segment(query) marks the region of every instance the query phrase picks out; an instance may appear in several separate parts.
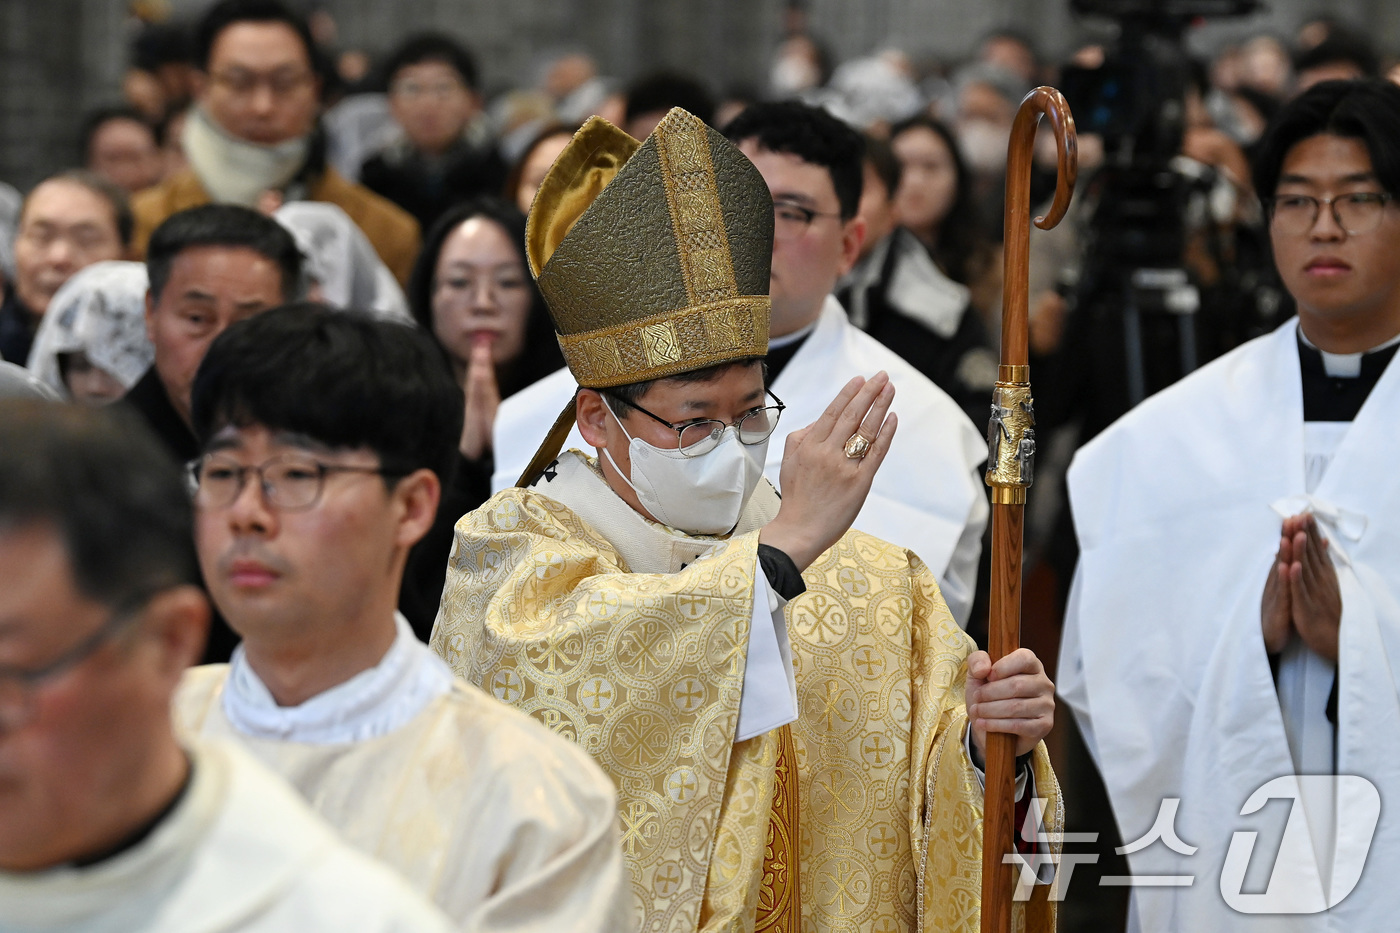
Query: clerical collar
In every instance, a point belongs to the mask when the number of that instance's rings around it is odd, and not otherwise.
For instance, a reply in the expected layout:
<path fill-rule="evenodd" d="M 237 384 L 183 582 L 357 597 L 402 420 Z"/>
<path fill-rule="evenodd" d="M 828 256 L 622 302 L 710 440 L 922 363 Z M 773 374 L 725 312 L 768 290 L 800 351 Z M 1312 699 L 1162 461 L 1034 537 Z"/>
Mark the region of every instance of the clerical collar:
<path fill-rule="evenodd" d="M 1309 422 L 1352 422 L 1400 347 L 1400 336 L 1368 351 L 1354 354 L 1326 354 L 1310 343 L 1299 327 L 1298 347 L 1303 393 L 1304 421 Z"/>
<path fill-rule="evenodd" d="M 1315 351 L 1320 355 L 1326 375 L 1333 378 L 1356 378 L 1362 374 L 1362 360 L 1364 356 L 1380 352 L 1400 345 L 1400 335 L 1366 351 L 1348 354 L 1336 354 L 1319 350 L 1299 327 L 1297 332 L 1300 343 L 1305 347 Z"/>
<path fill-rule="evenodd" d="M 405 617 L 395 613 L 396 639 L 378 664 L 294 707 L 281 707 L 249 665 L 242 645 L 235 650 L 222 696 L 222 711 L 237 731 L 252 737 L 310 744 L 336 744 L 365 741 L 395 732 L 417 716 L 431 701 L 450 691 L 455 678 L 445 663 L 424 644 L 418 641 Z"/>
<path fill-rule="evenodd" d="M 786 366 L 793 358 L 816 328 L 821 316 L 816 320 L 794 332 L 770 339 L 766 359 L 768 380 L 770 385 L 775 381 Z"/>

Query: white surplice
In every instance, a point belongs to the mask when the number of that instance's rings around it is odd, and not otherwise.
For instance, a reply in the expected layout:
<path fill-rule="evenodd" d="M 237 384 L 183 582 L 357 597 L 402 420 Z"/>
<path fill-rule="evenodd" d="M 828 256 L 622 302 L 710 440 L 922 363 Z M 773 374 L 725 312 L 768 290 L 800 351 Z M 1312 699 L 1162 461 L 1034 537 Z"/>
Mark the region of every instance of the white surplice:
<path fill-rule="evenodd" d="M 1176 854 L 1159 841 L 1129 856 L 1135 875 L 1194 875 L 1190 887 L 1134 888 L 1134 915 L 1143 930 L 1323 931 L 1390 929 L 1394 923 L 1394 878 L 1400 869 L 1400 593 L 1400 485 L 1396 480 L 1394 426 L 1400 410 L 1400 367 L 1389 366 L 1348 429 L 1305 433 L 1296 320 L 1235 350 L 1143 403 L 1079 452 L 1069 473 L 1070 496 L 1082 554 L 1069 601 L 1058 676 L 1061 695 L 1070 704 L 1106 781 L 1124 842 L 1139 840 L 1152 827 L 1164 798 L 1181 798 L 1175 829 L 1193 855 Z M 1288 732 L 1302 735 L 1324 718 L 1326 671 L 1289 682 L 1287 657 L 1276 689 L 1261 634 L 1260 601 L 1278 544 L 1283 515 L 1315 513 L 1339 576 L 1343 605 L 1339 644 L 1337 774 L 1362 776 L 1380 792 L 1380 818 L 1367 852 L 1365 837 L 1373 800 L 1353 781 L 1336 801 L 1302 806 L 1299 840 L 1277 859 L 1284 811 L 1241 816 L 1252 794 L 1272 779 L 1297 773 Z M 1246 852 L 1247 831 L 1258 831 L 1246 892 L 1292 893 L 1296 903 L 1327 889 L 1332 903 L 1365 861 L 1354 891 L 1319 914 L 1244 914 L 1227 907 L 1221 878 L 1233 840 Z M 1328 760 L 1314 747 L 1303 754 L 1304 771 L 1332 770 L 1307 766 Z M 1298 702 L 1298 682 L 1311 682 Z"/>
<path fill-rule="evenodd" d="M 187 671 L 175 704 L 176 721 L 188 732 L 237 741 L 293 785 L 353 846 L 393 867 L 465 930 L 528 933 L 563 930 L 609 933 L 625 925 L 631 907 L 616 826 L 616 788 L 585 752 L 524 715 L 454 677 L 439 658 L 416 638 L 400 615 L 396 640 L 378 665 L 296 707 L 279 707 L 238 649 L 230 665 L 209 665 Z"/>
<path fill-rule="evenodd" d="M 965 628 L 970 613 L 983 534 L 990 513 L 985 486 L 978 471 L 988 454 L 984 437 L 950 397 L 899 356 L 850 324 L 839 301 L 828 295 L 813 331 L 769 388 L 788 406 L 768 444 L 765 476 L 779 488 L 781 462 L 788 434 L 814 423 L 848 379 L 886 371 L 897 392 L 892 410 L 899 414 L 899 429 L 853 527 L 915 552 L 936 575 L 953 617 Z M 514 484 L 578 385 L 565 368 L 501 402 L 493 434 L 495 468 L 493 492 Z M 563 448 L 590 449 L 575 426 Z"/>
<path fill-rule="evenodd" d="M 447 918 L 386 867 L 344 844 L 292 789 L 235 745 L 201 740 L 187 744 L 192 766 L 191 782 L 174 808 L 147 837 L 130 849 L 88 867 L 65 867 L 29 874 L 0 873 L 0 930 L 13 933 L 302 933 L 357 931 L 392 933 L 445 933 L 452 928 Z"/>

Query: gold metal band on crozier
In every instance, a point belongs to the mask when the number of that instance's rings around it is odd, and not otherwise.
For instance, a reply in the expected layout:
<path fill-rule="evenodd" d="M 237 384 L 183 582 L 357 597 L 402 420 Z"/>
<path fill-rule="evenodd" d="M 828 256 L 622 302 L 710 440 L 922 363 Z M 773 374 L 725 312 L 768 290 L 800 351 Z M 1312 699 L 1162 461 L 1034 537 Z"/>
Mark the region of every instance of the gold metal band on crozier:
<path fill-rule="evenodd" d="M 742 296 L 699 306 L 667 312 L 602 329 L 558 337 L 565 360 L 579 385 L 591 388 L 605 388 L 665 377 L 735 359 L 766 355 L 770 304 L 768 296 Z"/>
<path fill-rule="evenodd" d="M 987 484 L 993 487 L 993 502 L 1000 504 L 1018 504 L 1025 502 L 1025 490 L 1033 483 L 1033 468 L 1036 445 L 1034 427 L 1033 401 L 1030 384 L 999 382 L 995 386 L 988 428 L 988 467 L 985 479 Z"/>

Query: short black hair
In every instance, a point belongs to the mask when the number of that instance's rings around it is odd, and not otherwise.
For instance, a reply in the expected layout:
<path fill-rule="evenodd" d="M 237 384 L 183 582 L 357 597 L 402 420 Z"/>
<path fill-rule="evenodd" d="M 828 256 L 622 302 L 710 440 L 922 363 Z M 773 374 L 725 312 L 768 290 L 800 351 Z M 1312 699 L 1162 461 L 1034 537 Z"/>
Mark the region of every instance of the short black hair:
<path fill-rule="evenodd" d="M 200 578 L 192 534 L 192 511 L 188 490 L 181 472 L 141 420 L 118 406 L 96 409 L 37 400 L 0 400 L 0 528 L 8 531 L 37 524 L 52 526 L 63 542 L 79 593 L 110 608 L 127 608 L 160 591 L 186 584 L 198 585 Z"/>
<path fill-rule="evenodd" d="M 1318 135 L 1330 135 L 1361 140 L 1367 147 L 1377 179 L 1388 192 L 1400 198 L 1400 87 L 1380 78 L 1350 81 L 1327 81 L 1313 86 L 1282 108 L 1260 143 L 1254 166 L 1254 185 L 1260 198 L 1269 199 L 1275 194 L 1287 153 L 1299 142 Z"/>
<path fill-rule="evenodd" d="M 687 75 L 670 71 L 661 71 L 645 75 L 628 86 L 626 93 L 625 120 L 630 121 L 640 115 L 658 112 L 666 112 L 675 107 L 683 108 L 706 123 L 711 123 L 714 117 L 715 103 L 712 94 L 699 80 Z"/>
<path fill-rule="evenodd" d="M 308 65 L 319 73 L 321 62 L 307 21 L 280 0 L 220 0 L 207 10 L 196 26 L 194 37 L 194 64 L 203 71 L 208 71 L 212 49 L 221 33 L 227 28 L 240 22 L 283 23 L 294 31 L 305 47 Z"/>
<path fill-rule="evenodd" d="M 794 154 L 804 161 L 827 168 L 839 202 L 842 220 L 848 220 L 856 215 L 862 191 L 863 177 L 864 141 L 859 132 L 823 109 L 796 101 L 755 103 L 736 116 L 721 132 L 735 144 L 752 139 L 762 148 L 773 152 Z"/>
<path fill-rule="evenodd" d="M 82 186 L 106 201 L 112 209 L 114 222 L 121 243 L 125 247 L 130 245 L 134 230 L 134 218 L 128 193 L 110 180 L 86 169 L 68 169 L 45 178 L 31 189 L 22 206 L 19 217 L 23 218 L 29 199 L 40 186 L 52 182 L 68 182 Z"/>
<path fill-rule="evenodd" d="M 303 271 L 304 259 L 291 233 L 274 220 L 256 211 L 236 205 L 210 204 L 187 209 L 170 216 L 155 229 L 148 243 L 146 261 L 152 302 L 159 302 L 175 259 L 184 249 L 201 246 L 246 247 L 277 263 L 281 273 L 283 300 L 290 301 L 300 297 L 304 290 Z"/>
<path fill-rule="evenodd" d="M 457 72 L 466 87 L 475 91 L 479 86 L 479 77 L 477 64 L 471 52 L 462 44 L 446 34 L 435 32 L 427 32 L 411 36 L 398 46 L 386 60 L 383 71 L 386 82 L 391 85 L 397 72 L 408 66 L 429 62 L 442 62 Z"/>
<path fill-rule="evenodd" d="M 85 115 L 80 126 L 78 141 L 78 156 L 80 164 L 86 164 L 91 156 L 92 143 L 99 130 L 109 122 L 120 120 L 136 123 L 147 130 L 151 135 L 153 141 L 159 146 L 159 138 L 157 130 L 141 112 L 129 105 L 115 105 L 98 108 Z"/>
<path fill-rule="evenodd" d="M 1350 29 L 1333 27 L 1326 38 L 1315 46 L 1297 53 L 1293 63 L 1295 72 L 1302 72 L 1310 69 L 1332 64 L 1347 63 L 1355 65 L 1365 78 L 1379 75 L 1380 65 L 1379 58 L 1372 44 L 1365 36 Z"/>
<path fill-rule="evenodd" d="M 464 394 L 430 337 L 412 324 L 388 321 L 357 311 L 338 311 L 317 303 L 303 302 L 277 308 L 233 324 L 214 340 L 200 366 L 192 390 L 192 426 L 201 446 L 207 447 L 215 434 L 227 426 L 260 425 L 270 430 L 297 433 L 333 448 L 369 448 L 377 454 L 389 484 L 418 469 L 429 468 L 446 482 L 456 460 L 464 416 Z"/>
<path fill-rule="evenodd" d="M 898 188 L 902 173 L 902 166 L 887 139 L 868 134 L 864 136 L 865 151 L 864 156 L 865 163 L 871 166 L 886 189 L 889 198 L 893 198 Z"/>
<path fill-rule="evenodd" d="M 708 383 L 717 379 L 724 373 L 735 366 L 747 367 L 756 364 L 761 364 L 763 383 L 767 386 L 767 365 L 764 357 L 754 356 L 727 361 L 669 376 L 598 390 L 614 413 L 620 419 L 625 416 L 627 407 L 637 404 L 657 382 L 673 382 L 683 384 Z"/>

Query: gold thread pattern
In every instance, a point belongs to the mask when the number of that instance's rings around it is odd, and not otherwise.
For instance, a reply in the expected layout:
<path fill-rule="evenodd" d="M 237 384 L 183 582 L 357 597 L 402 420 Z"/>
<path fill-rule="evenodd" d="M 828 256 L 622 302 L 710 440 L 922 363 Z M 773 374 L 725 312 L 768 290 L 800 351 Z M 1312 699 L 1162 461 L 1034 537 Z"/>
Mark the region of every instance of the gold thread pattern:
<path fill-rule="evenodd" d="M 707 304 L 734 297 L 738 294 L 706 127 L 697 117 L 673 108 L 654 132 L 662 169 L 662 175 L 688 297 L 690 305 Z"/>
<path fill-rule="evenodd" d="M 803 572 L 807 591 L 788 603 L 786 613 L 798 683 L 798 720 L 789 726 L 797 792 L 789 798 L 785 784 L 792 777 L 780 730 L 734 744 L 756 565 L 756 534 L 743 535 L 675 574 L 632 574 L 601 532 L 566 507 L 530 489 L 507 489 L 460 521 L 433 647 L 459 675 L 491 691 L 587 749 L 619 786 L 620 831 L 638 909 L 634 928 L 659 933 L 748 933 L 782 906 L 785 866 L 803 933 L 977 931 L 979 920 L 982 793 L 961 745 L 967 722 L 962 689 L 972 642 L 953 622 L 931 573 L 912 553 L 852 531 Z M 1037 752 L 1037 791 L 1053 799 L 1045 820 L 1052 837 L 1062 824 L 1058 795 L 1041 750 Z M 1026 923 L 1018 908 L 1016 929 L 1054 929 Z"/>
<path fill-rule="evenodd" d="M 799 867 L 800 812 L 795 744 L 789 725 L 778 729 L 779 752 L 775 766 L 775 789 L 764 854 L 763 873 L 758 899 L 755 933 L 799 933 L 801 919 Z"/>
<path fill-rule="evenodd" d="M 597 389 L 658 378 L 745 356 L 765 356 L 771 303 L 767 296 L 744 296 L 657 315 L 622 324 L 574 335 L 557 335 L 565 360 L 579 384 Z"/>

